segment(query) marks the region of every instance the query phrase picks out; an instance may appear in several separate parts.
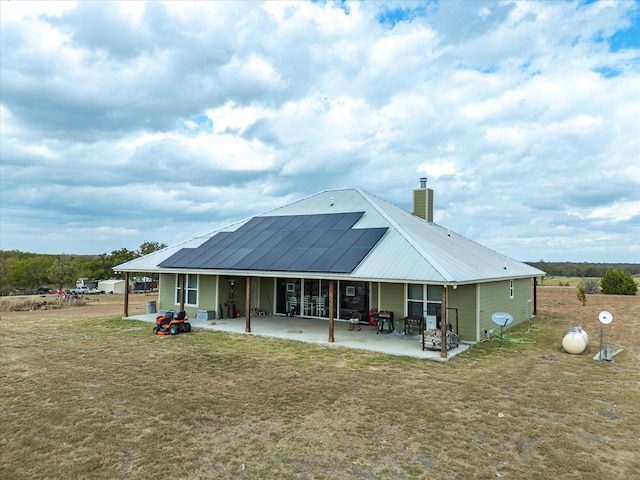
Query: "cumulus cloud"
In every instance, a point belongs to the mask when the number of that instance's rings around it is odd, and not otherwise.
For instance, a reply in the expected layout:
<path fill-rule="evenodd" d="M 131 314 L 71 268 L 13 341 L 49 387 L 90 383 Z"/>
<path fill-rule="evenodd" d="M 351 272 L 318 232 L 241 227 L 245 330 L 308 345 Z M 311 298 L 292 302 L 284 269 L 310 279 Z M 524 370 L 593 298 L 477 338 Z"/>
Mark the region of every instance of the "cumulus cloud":
<path fill-rule="evenodd" d="M 640 193 L 640 40 L 640 14 L 637 2 L 456 2 L 1 2 L 0 195 L 1 248 L 50 253 L 102 253 L 124 248 L 135 249 L 145 240 L 171 244 L 327 189 L 359 187 L 411 211 L 411 191 L 424 175 L 435 192 L 436 222 L 518 260 L 639 261 L 638 228 Z"/>

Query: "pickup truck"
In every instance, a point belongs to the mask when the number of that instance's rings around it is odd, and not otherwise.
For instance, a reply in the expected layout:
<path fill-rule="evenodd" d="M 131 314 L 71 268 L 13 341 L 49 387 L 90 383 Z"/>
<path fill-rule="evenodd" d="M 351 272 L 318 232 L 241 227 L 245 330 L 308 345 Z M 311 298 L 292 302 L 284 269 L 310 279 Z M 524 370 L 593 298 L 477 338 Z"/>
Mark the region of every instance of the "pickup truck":
<path fill-rule="evenodd" d="M 83 295 L 90 294 L 97 294 L 106 293 L 102 290 L 98 290 L 97 288 L 90 288 L 82 286 L 80 287 L 76 287 L 66 290 L 67 295 L 68 294 L 79 294 Z"/>
<path fill-rule="evenodd" d="M 70 289 L 69 292 L 69 293 L 74 294 L 86 294 L 90 293 L 90 289 L 87 287 L 82 286 L 80 287 L 75 287 Z"/>

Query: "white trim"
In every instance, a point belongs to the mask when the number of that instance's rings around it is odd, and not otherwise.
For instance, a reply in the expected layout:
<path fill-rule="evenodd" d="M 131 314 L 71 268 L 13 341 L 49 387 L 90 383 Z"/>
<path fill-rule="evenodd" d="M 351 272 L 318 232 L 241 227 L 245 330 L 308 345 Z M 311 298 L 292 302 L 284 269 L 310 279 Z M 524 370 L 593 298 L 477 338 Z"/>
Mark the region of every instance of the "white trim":
<path fill-rule="evenodd" d="M 190 307 L 199 307 L 200 289 L 200 275 L 192 273 L 185 273 L 185 280 L 184 305 Z M 176 282 L 174 292 L 174 305 L 179 306 L 178 294 L 180 287 L 180 281 L 179 283 L 180 273 L 175 275 Z M 188 296 L 187 292 L 190 290 L 195 290 L 196 294 L 196 303 L 194 304 L 188 303 Z M 197 285 L 195 289 L 192 288 L 188 288 L 188 278 L 189 274 L 195 276 Z"/>

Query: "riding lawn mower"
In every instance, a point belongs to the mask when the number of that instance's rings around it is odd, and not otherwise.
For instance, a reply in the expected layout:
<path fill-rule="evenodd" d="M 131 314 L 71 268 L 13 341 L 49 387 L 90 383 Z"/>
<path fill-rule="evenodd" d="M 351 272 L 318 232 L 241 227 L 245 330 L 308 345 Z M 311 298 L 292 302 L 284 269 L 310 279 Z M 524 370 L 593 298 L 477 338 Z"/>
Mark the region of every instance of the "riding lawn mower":
<path fill-rule="evenodd" d="M 176 335 L 181 332 L 187 333 L 191 331 L 191 326 L 187 317 L 185 311 L 176 312 L 172 311 L 167 311 L 159 314 L 156 318 L 156 325 L 153 330 L 154 333 L 161 336 L 168 335 Z"/>

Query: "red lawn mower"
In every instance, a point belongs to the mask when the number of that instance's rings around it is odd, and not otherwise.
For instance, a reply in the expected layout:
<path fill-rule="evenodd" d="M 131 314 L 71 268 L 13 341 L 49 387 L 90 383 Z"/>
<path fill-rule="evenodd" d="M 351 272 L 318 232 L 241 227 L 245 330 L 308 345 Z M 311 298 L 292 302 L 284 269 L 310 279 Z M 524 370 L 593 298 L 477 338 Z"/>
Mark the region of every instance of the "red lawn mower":
<path fill-rule="evenodd" d="M 191 331 L 191 326 L 184 310 L 176 313 L 175 311 L 167 311 L 159 314 L 156 318 L 156 325 L 153 330 L 154 333 L 161 336 L 168 335 L 176 335 L 181 332 L 187 333 Z"/>

